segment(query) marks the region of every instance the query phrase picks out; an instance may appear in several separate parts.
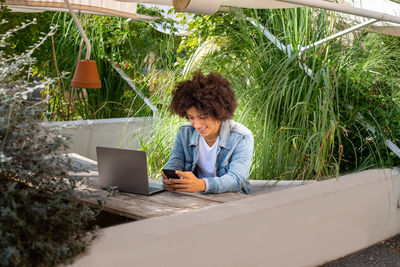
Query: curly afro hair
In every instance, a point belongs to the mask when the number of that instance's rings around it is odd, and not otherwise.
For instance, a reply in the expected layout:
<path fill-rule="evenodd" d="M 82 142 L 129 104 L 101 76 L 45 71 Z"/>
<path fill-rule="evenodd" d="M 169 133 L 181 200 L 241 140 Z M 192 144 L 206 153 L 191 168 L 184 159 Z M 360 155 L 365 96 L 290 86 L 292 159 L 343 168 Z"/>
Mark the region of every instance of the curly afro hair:
<path fill-rule="evenodd" d="M 206 76 L 200 71 L 196 71 L 191 80 L 187 80 L 179 83 L 176 88 L 172 93 L 172 100 L 170 106 L 170 110 L 174 113 L 182 117 L 187 117 L 186 111 L 194 106 L 197 109 L 199 113 L 211 115 L 212 117 L 221 122 L 232 118 L 237 105 L 235 95 L 233 91 L 231 83 L 221 75 L 213 72 Z"/>

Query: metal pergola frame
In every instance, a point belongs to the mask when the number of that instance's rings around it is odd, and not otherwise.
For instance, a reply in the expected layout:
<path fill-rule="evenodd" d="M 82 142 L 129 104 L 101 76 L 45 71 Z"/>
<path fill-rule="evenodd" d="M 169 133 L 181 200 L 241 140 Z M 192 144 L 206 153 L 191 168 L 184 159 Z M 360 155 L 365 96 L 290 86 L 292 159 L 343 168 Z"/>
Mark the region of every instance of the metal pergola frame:
<path fill-rule="evenodd" d="M 298 52 L 298 57 L 300 57 L 301 53 L 307 50 L 327 42 L 334 39 L 352 32 L 372 24 L 378 21 L 377 19 L 371 19 L 365 22 L 364 22 L 325 38 L 303 47 L 299 47 Z M 286 45 L 282 44 L 275 36 L 261 25 L 251 18 L 247 18 L 248 21 L 252 23 L 256 27 L 258 27 L 261 31 L 275 46 L 289 57 L 293 55 L 292 44 Z M 374 127 L 370 125 L 359 112 L 356 118 L 361 124 L 373 134 L 377 134 L 383 137 L 382 135 L 378 133 Z M 384 142 L 387 147 L 400 158 L 400 148 L 392 141 L 388 139 L 384 139 Z M 309 77 L 313 79 L 313 71 L 306 65 L 300 62 L 299 61 L 299 66 Z M 353 107 L 347 106 L 351 109 Z M 399 200 L 399 206 L 400 204 L 400 198 Z"/>

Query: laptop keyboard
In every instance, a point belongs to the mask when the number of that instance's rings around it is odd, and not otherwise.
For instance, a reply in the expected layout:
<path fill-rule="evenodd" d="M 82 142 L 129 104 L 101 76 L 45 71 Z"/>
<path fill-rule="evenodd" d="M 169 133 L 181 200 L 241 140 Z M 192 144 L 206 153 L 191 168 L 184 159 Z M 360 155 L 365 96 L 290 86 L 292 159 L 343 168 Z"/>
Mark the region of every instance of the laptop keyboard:
<path fill-rule="evenodd" d="M 162 185 L 160 184 L 153 183 L 149 183 L 149 191 L 151 192 L 156 191 L 162 189 Z"/>

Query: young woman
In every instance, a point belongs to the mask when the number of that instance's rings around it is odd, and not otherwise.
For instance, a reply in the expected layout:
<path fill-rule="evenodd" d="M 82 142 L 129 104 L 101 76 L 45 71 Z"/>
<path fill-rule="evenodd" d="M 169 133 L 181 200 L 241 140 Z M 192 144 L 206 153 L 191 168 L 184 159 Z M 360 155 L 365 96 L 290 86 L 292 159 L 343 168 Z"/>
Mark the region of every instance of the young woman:
<path fill-rule="evenodd" d="M 211 73 L 206 76 L 199 71 L 194 74 L 193 79 L 180 82 L 173 92 L 170 108 L 172 112 L 188 119 L 189 123 L 182 125 L 179 129 L 176 137 L 172 154 L 164 169 L 173 169 L 182 178 L 178 179 L 168 179 L 166 175 L 162 172 L 164 187 L 168 190 L 183 192 L 194 192 L 211 193 L 234 192 L 241 191 L 249 194 L 249 172 L 252 160 L 254 139 L 252 133 L 244 126 L 231 120 L 236 108 L 236 99 L 230 82 L 219 74 Z"/>

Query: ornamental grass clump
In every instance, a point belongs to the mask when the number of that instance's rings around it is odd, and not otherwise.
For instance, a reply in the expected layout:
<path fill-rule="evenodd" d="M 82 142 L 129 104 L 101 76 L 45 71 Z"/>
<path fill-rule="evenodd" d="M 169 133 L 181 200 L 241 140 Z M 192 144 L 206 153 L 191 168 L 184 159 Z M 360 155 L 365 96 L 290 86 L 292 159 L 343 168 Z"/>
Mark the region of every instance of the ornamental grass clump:
<path fill-rule="evenodd" d="M 16 31 L 21 30 L 36 22 L 29 21 L 20 26 L 0 35 L 0 266 L 52 266 L 62 263 L 66 263 L 75 255 L 84 250 L 94 236 L 94 232 L 89 227 L 87 223 L 93 219 L 93 213 L 88 207 L 69 201 L 73 196 L 76 181 L 66 176 L 66 171 L 70 164 L 57 161 L 56 151 L 66 148 L 67 137 L 55 130 L 45 129 L 38 123 L 42 116 L 41 111 L 42 102 L 34 102 L 30 99 L 32 91 L 43 89 L 54 81 L 44 78 L 39 81 L 32 81 L 31 68 L 34 61 L 31 55 L 54 31 L 41 37 L 40 41 L 21 54 L 13 55 L 5 55 L 3 48 L 7 46 L 7 40 Z M 7 23 L 3 19 L 2 24 Z"/>
<path fill-rule="evenodd" d="M 339 38 L 300 53 L 299 49 L 341 31 L 345 23 L 329 11 L 305 8 L 268 10 L 231 9 L 229 13 L 218 13 L 211 16 L 196 15 L 191 20 L 188 36 L 184 37 L 177 54 L 186 56 L 177 60 L 178 64 L 170 69 L 177 73 L 169 79 L 175 82 L 185 78 L 197 69 L 201 69 L 204 73 L 219 72 L 233 83 L 238 102 L 234 120 L 243 124 L 251 130 L 254 136 L 254 157 L 249 179 L 294 180 L 312 179 L 321 180 L 347 173 L 373 168 L 391 167 L 400 163 L 397 155 L 386 147 L 387 139 L 399 144 L 400 100 L 398 70 L 398 38 L 379 35 L 364 31 L 353 33 L 357 38 Z M 151 172 L 158 173 L 169 157 L 177 127 L 181 122 L 173 117 L 168 117 L 167 105 L 159 105 L 160 118 L 153 129 L 146 149 Z M 374 127 L 374 133 L 367 127 L 366 123 Z M 152 94 L 152 101 L 157 100 L 157 95 Z M 163 102 L 169 103 L 168 93 Z"/>

